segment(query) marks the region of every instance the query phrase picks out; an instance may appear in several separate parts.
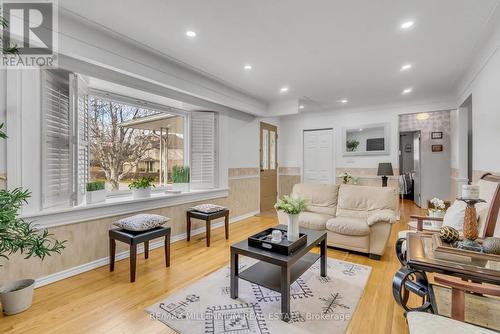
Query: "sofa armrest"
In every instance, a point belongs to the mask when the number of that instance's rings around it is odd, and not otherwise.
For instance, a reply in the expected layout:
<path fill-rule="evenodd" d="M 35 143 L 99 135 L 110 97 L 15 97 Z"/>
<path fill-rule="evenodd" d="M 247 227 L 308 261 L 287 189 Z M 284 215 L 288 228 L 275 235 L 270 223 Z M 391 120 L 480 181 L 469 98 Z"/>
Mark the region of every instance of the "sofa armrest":
<path fill-rule="evenodd" d="M 394 211 L 389 209 L 384 209 L 382 210 L 377 210 L 369 214 L 367 218 L 367 223 L 370 227 L 371 226 L 379 222 L 384 222 L 392 224 L 396 223 L 397 219 Z"/>

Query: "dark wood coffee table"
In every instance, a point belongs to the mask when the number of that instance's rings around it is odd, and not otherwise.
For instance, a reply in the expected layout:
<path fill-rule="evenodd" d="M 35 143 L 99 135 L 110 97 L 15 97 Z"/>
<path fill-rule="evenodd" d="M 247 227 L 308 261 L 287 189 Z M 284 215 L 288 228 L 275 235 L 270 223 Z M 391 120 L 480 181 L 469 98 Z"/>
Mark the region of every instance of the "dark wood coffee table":
<path fill-rule="evenodd" d="M 301 228 L 299 232 L 307 234 L 307 244 L 292 254 L 287 256 L 257 248 L 248 245 L 248 240 L 244 240 L 231 246 L 231 298 L 235 299 L 238 298 L 238 279 L 242 279 L 269 289 L 281 293 L 281 307 L 282 319 L 288 322 L 290 319 L 290 285 L 302 275 L 306 271 L 320 258 L 320 273 L 322 277 L 326 277 L 327 273 L 326 257 L 327 249 L 327 235 L 325 231 L 319 231 Z M 239 273 L 239 255 L 245 256 L 260 260 L 260 261 Z M 320 254 L 310 252 L 315 246 L 320 246 Z M 280 225 L 275 228 L 284 229 L 288 229 L 285 225 Z"/>

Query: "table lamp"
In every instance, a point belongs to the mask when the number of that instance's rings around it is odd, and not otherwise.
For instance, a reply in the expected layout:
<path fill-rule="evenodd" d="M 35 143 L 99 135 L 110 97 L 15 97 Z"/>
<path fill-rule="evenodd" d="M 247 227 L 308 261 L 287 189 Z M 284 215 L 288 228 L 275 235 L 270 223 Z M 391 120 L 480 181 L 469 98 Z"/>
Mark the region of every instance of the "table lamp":
<path fill-rule="evenodd" d="M 389 176 L 395 175 L 393 173 L 392 165 L 389 161 L 388 163 L 379 163 L 378 168 L 377 174 L 378 176 L 382 176 L 382 187 L 387 187 L 387 183 L 388 177 Z"/>

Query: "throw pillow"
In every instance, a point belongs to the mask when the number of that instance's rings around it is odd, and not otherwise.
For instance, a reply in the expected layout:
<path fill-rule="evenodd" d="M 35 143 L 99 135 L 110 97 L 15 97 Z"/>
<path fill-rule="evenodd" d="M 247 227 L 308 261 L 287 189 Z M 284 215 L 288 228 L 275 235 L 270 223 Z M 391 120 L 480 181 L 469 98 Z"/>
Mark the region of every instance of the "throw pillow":
<path fill-rule="evenodd" d="M 159 226 L 163 225 L 169 221 L 170 221 L 170 218 L 164 216 L 153 214 L 139 214 L 133 216 L 127 217 L 119 220 L 113 223 L 113 225 L 117 226 L 126 230 L 133 231 L 144 231 L 152 229 Z"/>
<path fill-rule="evenodd" d="M 211 204 L 202 204 L 191 208 L 193 210 L 198 211 L 204 213 L 212 213 L 224 210 L 226 208 L 222 206 Z"/>
<path fill-rule="evenodd" d="M 443 219 L 443 226 L 449 226 L 457 230 L 461 234 L 463 234 L 463 228 L 465 212 L 466 204 L 465 202 L 456 200 L 448 209 Z"/>

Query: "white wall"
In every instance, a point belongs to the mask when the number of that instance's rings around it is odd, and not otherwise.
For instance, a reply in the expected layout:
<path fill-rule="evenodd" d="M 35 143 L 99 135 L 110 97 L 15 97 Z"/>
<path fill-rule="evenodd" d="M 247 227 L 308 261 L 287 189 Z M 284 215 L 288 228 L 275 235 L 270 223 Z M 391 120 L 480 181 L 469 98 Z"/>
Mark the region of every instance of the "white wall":
<path fill-rule="evenodd" d="M 460 105 L 472 94 L 472 117 L 473 139 L 473 170 L 478 171 L 487 171 L 500 173 L 500 94 L 500 10 L 497 10 L 492 18 L 488 27 L 488 33 L 487 37 L 482 44 L 477 46 L 478 51 L 477 56 L 470 68 L 467 74 L 459 84 L 459 101 L 458 105 Z"/>
<path fill-rule="evenodd" d="M 297 115 L 280 118 L 280 136 L 279 149 L 281 153 L 279 160 L 282 166 L 293 167 L 298 167 L 302 165 L 301 156 L 301 132 L 305 129 L 312 129 L 333 128 L 335 144 L 335 168 L 377 168 L 379 162 L 391 162 L 394 168 L 398 168 L 398 148 L 399 144 L 398 129 L 398 115 L 410 113 L 450 109 L 453 103 L 435 104 L 430 103 L 405 107 L 381 106 L 370 108 L 350 109 L 333 111 L 313 112 L 309 113 L 305 111 Z M 389 150 L 389 155 L 359 156 L 344 157 L 342 153 L 342 128 L 361 127 L 367 124 L 375 124 L 378 123 L 390 123 Z"/>

